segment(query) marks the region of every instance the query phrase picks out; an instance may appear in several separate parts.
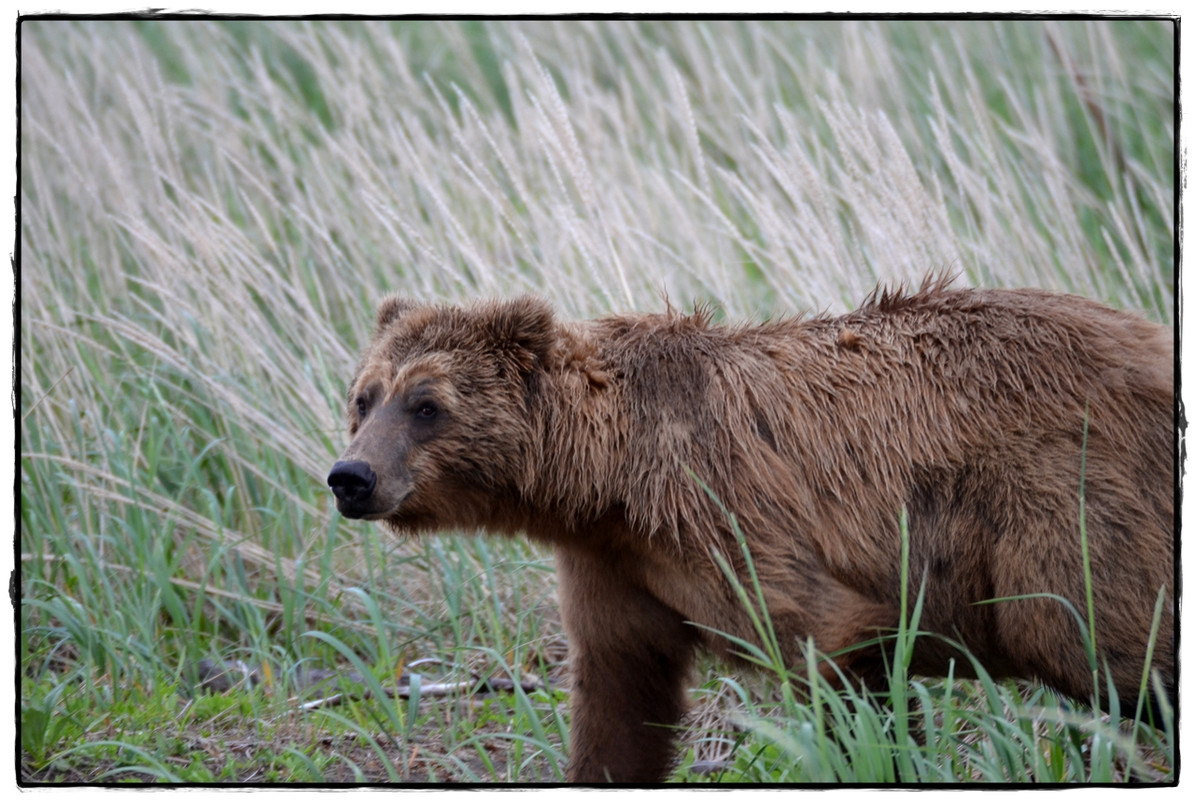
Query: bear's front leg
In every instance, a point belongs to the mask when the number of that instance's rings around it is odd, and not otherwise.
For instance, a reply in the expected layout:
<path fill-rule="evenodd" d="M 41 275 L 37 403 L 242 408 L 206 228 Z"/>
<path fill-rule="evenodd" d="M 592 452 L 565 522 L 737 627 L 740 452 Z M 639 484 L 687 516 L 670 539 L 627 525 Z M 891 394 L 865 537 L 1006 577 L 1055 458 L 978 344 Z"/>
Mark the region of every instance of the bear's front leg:
<path fill-rule="evenodd" d="M 675 611 L 654 597 L 634 579 L 634 565 L 615 554 L 561 551 L 556 556 L 563 623 L 569 636 L 571 685 L 571 753 L 567 776 L 570 781 L 588 783 L 650 783 L 663 781 L 674 758 L 675 729 L 685 711 L 685 681 L 692 663 L 697 639 L 695 630 Z"/>

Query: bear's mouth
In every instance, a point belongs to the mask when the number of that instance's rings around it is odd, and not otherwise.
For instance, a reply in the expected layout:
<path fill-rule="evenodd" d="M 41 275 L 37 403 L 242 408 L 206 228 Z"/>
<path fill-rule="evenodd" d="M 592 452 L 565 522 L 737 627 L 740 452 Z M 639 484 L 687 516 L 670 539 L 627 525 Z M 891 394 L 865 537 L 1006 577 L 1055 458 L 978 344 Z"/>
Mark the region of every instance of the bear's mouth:
<path fill-rule="evenodd" d="M 388 515 L 386 512 L 379 512 L 362 508 L 337 501 L 337 511 L 345 518 L 357 520 L 375 521 L 383 518 Z"/>
<path fill-rule="evenodd" d="M 341 516 L 349 519 L 369 521 L 378 521 L 400 517 L 402 500 L 386 508 L 379 508 L 374 504 L 368 503 L 364 504 L 347 502 L 337 499 L 336 504 L 337 509 Z"/>

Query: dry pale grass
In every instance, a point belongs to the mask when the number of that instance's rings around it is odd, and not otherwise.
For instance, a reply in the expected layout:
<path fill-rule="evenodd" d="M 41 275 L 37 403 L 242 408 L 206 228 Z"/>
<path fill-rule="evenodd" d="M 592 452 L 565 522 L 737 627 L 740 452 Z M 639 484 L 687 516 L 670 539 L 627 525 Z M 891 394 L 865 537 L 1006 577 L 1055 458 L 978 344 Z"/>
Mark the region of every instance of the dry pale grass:
<path fill-rule="evenodd" d="M 215 22 L 33 22 L 22 24 L 21 406 L 54 442 L 71 441 L 66 404 L 93 420 L 109 418 L 113 387 L 95 387 L 78 367 L 96 358 L 147 374 L 169 370 L 178 390 L 235 426 L 237 468 L 270 483 L 255 454 L 264 448 L 318 482 L 342 438 L 337 397 L 379 295 L 391 289 L 443 300 L 534 292 L 549 296 L 566 316 L 711 300 L 735 317 L 850 307 L 879 281 L 917 281 L 930 271 L 958 272 L 960 283 L 1032 284 L 1071 290 L 1167 318 L 1172 301 L 1172 133 L 1164 112 L 1172 103 L 1166 23 L 1136 23 L 1131 36 L 1118 36 L 1113 23 L 682 23 L 365 24 L 273 23 L 259 28 Z M 1092 164 L 1077 163 L 1075 125 L 1088 125 Z M 1168 51 L 1140 72 L 1130 45 Z M 1123 142 L 1135 127 L 1154 138 L 1132 153 Z M 291 498 L 318 517 L 307 491 Z M 105 483 L 81 473 L 84 487 Z"/>

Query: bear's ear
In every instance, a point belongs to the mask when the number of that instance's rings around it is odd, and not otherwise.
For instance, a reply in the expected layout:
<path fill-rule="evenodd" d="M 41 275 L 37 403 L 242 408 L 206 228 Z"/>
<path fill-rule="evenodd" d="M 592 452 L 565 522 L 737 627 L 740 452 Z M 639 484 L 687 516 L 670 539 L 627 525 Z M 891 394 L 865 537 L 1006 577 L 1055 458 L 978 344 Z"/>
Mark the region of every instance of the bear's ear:
<path fill-rule="evenodd" d="M 496 302 L 485 310 L 488 333 L 494 343 L 511 352 L 522 370 L 529 370 L 536 362 L 543 363 L 551 351 L 557 339 L 556 324 L 552 308 L 540 298 L 525 296 L 513 300 Z"/>
<path fill-rule="evenodd" d="M 397 320 L 412 310 L 421 306 L 418 302 L 398 295 L 390 295 L 381 301 L 376 311 L 376 330 L 379 332 L 391 323 Z"/>

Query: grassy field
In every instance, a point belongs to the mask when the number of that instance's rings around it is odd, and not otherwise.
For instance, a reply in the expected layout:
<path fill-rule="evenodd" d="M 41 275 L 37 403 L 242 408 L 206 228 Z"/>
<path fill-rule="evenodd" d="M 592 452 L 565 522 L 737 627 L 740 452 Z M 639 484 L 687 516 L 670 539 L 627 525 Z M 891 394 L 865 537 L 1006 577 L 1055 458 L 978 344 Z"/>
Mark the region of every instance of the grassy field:
<path fill-rule="evenodd" d="M 20 27 L 19 625 L 20 779 L 32 782 L 559 781 L 567 755 L 567 694 L 559 681 L 566 646 L 555 607 L 551 556 L 522 542 L 456 535 L 404 541 L 335 514 L 323 478 L 344 443 L 343 393 L 379 297 L 393 290 L 439 301 L 538 292 L 566 318 L 711 301 L 730 319 L 854 307 L 877 282 L 918 281 L 933 270 L 958 274 L 958 284 L 1039 286 L 1076 292 L 1170 323 L 1174 307 L 1174 29 L 1160 21 L 870 22 L 431 22 L 25 21 Z M 1124 726 L 1033 687 L 899 678 L 892 699 L 834 697 L 830 717 L 793 699 L 792 678 L 711 670 L 698 677 L 692 724 L 675 778 L 687 781 L 1169 781 L 1175 767 L 1174 726 Z M 199 687 L 206 663 L 235 666 L 231 689 L 212 692 Z"/>

